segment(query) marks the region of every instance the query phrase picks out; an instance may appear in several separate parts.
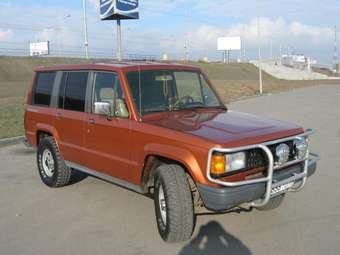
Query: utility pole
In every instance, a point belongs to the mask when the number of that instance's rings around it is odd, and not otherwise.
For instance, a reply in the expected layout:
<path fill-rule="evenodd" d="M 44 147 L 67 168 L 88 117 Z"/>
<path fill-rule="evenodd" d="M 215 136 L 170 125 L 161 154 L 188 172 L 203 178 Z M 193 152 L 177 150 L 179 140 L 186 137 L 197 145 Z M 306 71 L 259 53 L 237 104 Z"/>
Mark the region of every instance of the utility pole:
<path fill-rule="evenodd" d="M 66 25 L 66 19 L 71 18 L 71 15 L 69 14 L 67 14 L 61 19 L 62 25 L 60 28 L 56 28 L 56 30 L 58 37 L 57 41 L 59 45 L 58 44 L 58 49 L 57 53 L 60 58 L 62 55 L 63 48 L 62 45 L 63 41 L 62 43 L 63 33 L 64 28 Z"/>
<path fill-rule="evenodd" d="M 83 13 L 84 29 L 84 38 L 85 54 L 87 59 L 89 58 L 88 45 L 88 35 L 87 18 L 87 0 L 83 0 Z"/>
<path fill-rule="evenodd" d="M 246 61 L 246 49 L 245 42 L 246 28 L 244 24 L 242 30 L 241 45 L 241 53 L 240 51 L 241 58 L 241 62 L 245 63 Z"/>
<path fill-rule="evenodd" d="M 189 60 L 188 46 L 189 47 L 188 43 L 189 45 L 188 40 L 188 34 L 185 34 L 185 41 L 184 48 L 185 52 L 183 53 L 185 53 L 185 57 L 184 58 L 185 62 L 188 62 Z"/>
<path fill-rule="evenodd" d="M 187 32 L 185 33 L 185 37 L 184 54 L 185 54 L 184 58 L 185 62 L 188 62 L 189 60 L 189 33 Z M 189 10 L 188 10 L 185 15 L 186 21 L 185 29 L 188 30 L 188 23 L 186 23 L 190 21 L 190 16 L 191 14 Z"/>
<path fill-rule="evenodd" d="M 122 61 L 122 41 L 121 24 L 121 20 L 119 19 L 117 19 L 117 57 L 118 61 Z"/>
<path fill-rule="evenodd" d="M 258 16 L 257 21 L 257 28 L 258 46 L 258 60 L 259 78 L 259 90 L 260 94 L 263 94 L 263 88 L 262 71 L 262 65 L 261 48 L 261 42 L 260 25 L 260 21 Z"/>
<path fill-rule="evenodd" d="M 270 44 L 270 60 L 273 60 L 273 40 L 271 37 Z"/>
<path fill-rule="evenodd" d="M 223 63 L 226 64 L 230 64 L 230 51 L 228 50 L 224 50 L 223 53 Z"/>
<path fill-rule="evenodd" d="M 246 49 L 245 40 L 244 38 L 242 42 L 244 43 L 242 43 L 243 51 L 243 61 L 245 64 L 246 60 Z"/>
<path fill-rule="evenodd" d="M 337 71 L 338 60 L 337 47 L 337 27 L 335 24 L 334 29 L 334 52 L 333 59 L 334 69 L 337 73 L 338 69 Z"/>

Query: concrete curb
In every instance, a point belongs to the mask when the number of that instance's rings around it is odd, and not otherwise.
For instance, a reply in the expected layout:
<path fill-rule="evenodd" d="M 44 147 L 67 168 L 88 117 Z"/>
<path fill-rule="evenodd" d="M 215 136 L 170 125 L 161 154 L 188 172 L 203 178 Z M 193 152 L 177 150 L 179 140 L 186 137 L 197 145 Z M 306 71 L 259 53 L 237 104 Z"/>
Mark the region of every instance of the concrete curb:
<path fill-rule="evenodd" d="M 0 139 L 0 148 L 3 147 L 16 144 L 20 143 L 24 141 L 24 136 L 20 136 L 11 138 Z"/>

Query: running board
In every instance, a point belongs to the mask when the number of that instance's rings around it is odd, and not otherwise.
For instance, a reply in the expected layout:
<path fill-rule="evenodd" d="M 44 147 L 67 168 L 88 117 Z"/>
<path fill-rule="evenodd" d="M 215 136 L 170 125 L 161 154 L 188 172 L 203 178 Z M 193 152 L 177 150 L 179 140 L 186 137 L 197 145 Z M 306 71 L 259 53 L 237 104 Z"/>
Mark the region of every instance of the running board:
<path fill-rule="evenodd" d="M 135 185 L 128 182 L 99 172 L 80 165 L 79 164 L 68 161 L 65 161 L 65 164 L 69 167 L 85 173 L 103 180 L 130 190 L 135 191 L 135 192 L 144 194 L 145 193 L 143 189 L 138 185 Z"/>

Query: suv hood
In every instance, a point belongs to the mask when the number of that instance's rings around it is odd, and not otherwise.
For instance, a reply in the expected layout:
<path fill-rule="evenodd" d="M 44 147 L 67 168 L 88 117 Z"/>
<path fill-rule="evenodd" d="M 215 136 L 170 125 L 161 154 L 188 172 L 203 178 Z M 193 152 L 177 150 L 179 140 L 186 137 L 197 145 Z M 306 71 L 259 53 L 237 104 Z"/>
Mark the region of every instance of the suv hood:
<path fill-rule="evenodd" d="M 144 119 L 146 123 L 181 132 L 195 136 L 210 142 L 224 146 L 232 147 L 248 145 L 295 135 L 302 133 L 304 130 L 300 127 L 289 123 L 271 119 L 259 117 L 249 114 L 230 111 L 210 110 L 199 110 L 193 111 L 172 112 L 150 116 Z"/>

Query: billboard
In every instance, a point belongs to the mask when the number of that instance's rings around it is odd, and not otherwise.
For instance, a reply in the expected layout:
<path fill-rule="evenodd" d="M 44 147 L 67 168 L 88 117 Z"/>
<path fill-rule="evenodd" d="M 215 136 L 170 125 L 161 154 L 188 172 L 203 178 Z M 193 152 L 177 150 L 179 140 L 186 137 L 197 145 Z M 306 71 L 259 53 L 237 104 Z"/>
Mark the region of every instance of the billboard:
<path fill-rule="evenodd" d="M 42 42 L 30 43 L 30 56 L 34 56 L 49 55 L 50 53 L 50 48 L 49 41 L 44 41 L 46 42 Z"/>
<path fill-rule="evenodd" d="M 217 50 L 224 51 L 237 50 L 241 50 L 241 37 L 237 36 L 238 37 L 221 37 L 217 39 Z"/>
<path fill-rule="evenodd" d="M 128 19 L 138 19 L 139 17 L 139 0 L 100 0 L 100 16 L 102 20 Z"/>

